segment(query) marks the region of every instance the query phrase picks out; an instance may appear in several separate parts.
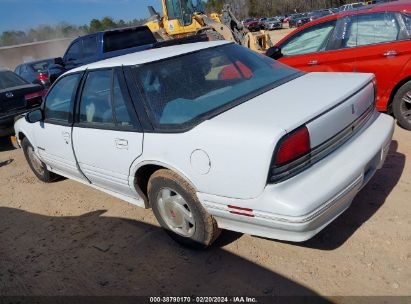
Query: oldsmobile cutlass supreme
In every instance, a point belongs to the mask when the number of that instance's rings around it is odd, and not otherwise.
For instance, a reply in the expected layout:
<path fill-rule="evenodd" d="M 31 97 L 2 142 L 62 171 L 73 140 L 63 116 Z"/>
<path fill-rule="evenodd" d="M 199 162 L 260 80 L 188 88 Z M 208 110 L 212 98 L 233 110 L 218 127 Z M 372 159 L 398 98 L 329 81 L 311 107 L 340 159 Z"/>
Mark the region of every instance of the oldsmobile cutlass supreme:
<path fill-rule="evenodd" d="M 151 208 L 162 227 L 179 243 L 205 248 L 217 238 L 221 228 L 276 239 L 300 242 L 311 238 L 349 207 L 354 197 L 383 164 L 391 141 L 394 125 L 392 117 L 375 111 L 375 84 L 373 74 L 335 73 L 304 73 L 231 43 L 219 41 L 169 47 L 131 54 L 98 62 L 72 70 L 61 76 L 51 88 L 40 109 L 32 111 L 15 123 L 16 136 L 35 175 L 44 182 L 50 182 L 59 175 L 70 178 L 142 207 Z"/>

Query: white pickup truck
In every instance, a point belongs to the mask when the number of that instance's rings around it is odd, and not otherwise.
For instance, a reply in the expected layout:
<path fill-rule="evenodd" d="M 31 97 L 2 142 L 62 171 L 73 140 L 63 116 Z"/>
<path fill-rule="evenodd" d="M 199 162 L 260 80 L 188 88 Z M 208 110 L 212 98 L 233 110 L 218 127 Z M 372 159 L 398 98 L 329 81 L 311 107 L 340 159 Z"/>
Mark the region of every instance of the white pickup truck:
<path fill-rule="evenodd" d="M 300 242 L 311 238 L 349 207 L 354 197 L 383 164 L 392 138 L 394 123 L 392 117 L 375 111 L 375 85 L 373 74 L 333 73 L 304 73 L 231 43 L 219 41 L 168 47 L 121 56 L 74 69 L 61 76 L 51 88 L 40 110 L 33 111 L 15 122 L 16 136 L 34 173 L 44 182 L 52 181 L 59 174 L 101 190 L 133 204 L 152 209 L 159 222 L 175 240 L 186 245 L 206 248 L 216 239 L 221 228 L 270 238 Z"/>

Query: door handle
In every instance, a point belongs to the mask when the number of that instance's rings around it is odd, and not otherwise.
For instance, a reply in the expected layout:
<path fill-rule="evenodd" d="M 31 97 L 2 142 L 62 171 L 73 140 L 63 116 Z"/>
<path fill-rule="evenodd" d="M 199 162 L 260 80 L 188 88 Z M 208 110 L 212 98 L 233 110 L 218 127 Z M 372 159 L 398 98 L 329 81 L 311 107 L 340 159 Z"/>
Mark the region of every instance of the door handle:
<path fill-rule="evenodd" d="M 62 136 L 64 140 L 66 143 L 67 144 L 69 143 L 71 136 L 69 132 L 62 132 Z"/>
<path fill-rule="evenodd" d="M 116 148 L 121 149 L 128 149 L 128 141 L 123 139 L 115 139 L 115 144 Z"/>
<path fill-rule="evenodd" d="M 394 57 L 398 54 L 397 51 L 393 50 L 388 50 L 390 51 L 386 51 L 383 55 L 388 58 L 390 58 Z"/>
<path fill-rule="evenodd" d="M 308 60 L 308 65 L 311 66 L 318 65 L 318 60 L 310 60 L 309 62 Z"/>

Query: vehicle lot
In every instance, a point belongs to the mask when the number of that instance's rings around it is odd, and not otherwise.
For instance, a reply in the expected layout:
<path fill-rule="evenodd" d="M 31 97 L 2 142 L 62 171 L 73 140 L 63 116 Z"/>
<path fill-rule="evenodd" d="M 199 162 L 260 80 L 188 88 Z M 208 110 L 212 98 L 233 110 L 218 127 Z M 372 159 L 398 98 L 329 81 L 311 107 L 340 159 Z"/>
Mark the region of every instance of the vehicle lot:
<path fill-rule="evenodd" d="M 388 157 L 384 166 L 358 196 L 349 210 L 313 239 L 301 244 L 284 243 L 226 231 L 209 251 L 201 252 L 181 248 L 161 231 L 151 211 L 138 208 L 73 181 L 63 180 L 47 185 L 38 181 L 30 170 L 21 150 L 13 150 L 4 138 L 0 139 L 0 295 L 159 295 L 239 295 L 308 295 L 319 294 L 324 296 L 353 295 L 411 295 L 411 213 L 409 204 L 411 175 L 411 133 L 397 127 Z M 271 32 L 275 41 L 278 37 L 288 30 Z"/>

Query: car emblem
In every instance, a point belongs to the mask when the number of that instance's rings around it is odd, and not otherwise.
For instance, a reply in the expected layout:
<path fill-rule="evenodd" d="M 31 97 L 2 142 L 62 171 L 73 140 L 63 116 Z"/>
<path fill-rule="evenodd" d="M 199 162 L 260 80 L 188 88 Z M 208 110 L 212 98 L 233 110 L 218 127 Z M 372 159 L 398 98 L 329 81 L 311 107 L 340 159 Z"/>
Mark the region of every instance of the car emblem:
<path fill-rule="evenodd" d="M 8 92 L 4 95 L 8 98 L 10 98 L 14 97 L 14 94 L 12 92 Z"/>

